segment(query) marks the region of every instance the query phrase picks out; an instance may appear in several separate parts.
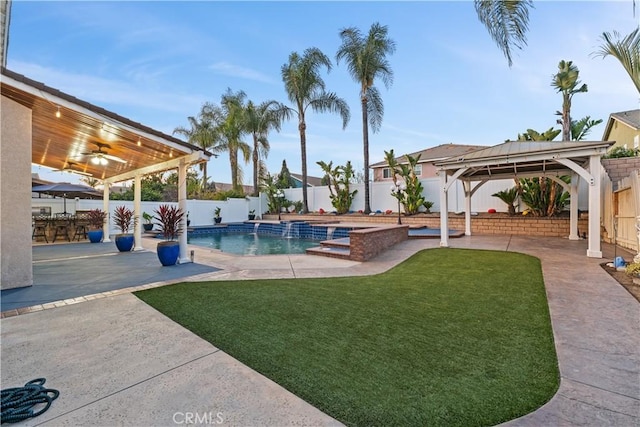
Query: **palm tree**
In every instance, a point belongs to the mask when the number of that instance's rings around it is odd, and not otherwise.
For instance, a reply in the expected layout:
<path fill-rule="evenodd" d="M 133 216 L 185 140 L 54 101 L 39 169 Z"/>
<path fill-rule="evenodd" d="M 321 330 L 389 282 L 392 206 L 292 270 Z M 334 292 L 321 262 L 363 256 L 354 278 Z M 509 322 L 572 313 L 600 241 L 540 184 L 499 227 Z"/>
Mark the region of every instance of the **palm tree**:
<path fill-rule="evenodd" d="M 351 76 L 360 86 L 360 96 L 362 108 L 363 147 L 364 153 L 364 189 L 365 203 L 364 212 L 367 214 L 371 212 L 370 203 L 369 180 L 369 144 L 368 131 L 369 125 L 374 133 L 378 131 L 381 125 L 384 109 L 381 96 L 374 84 L 376 78 L 380 78 L 387 88 L 393 83 L 393 72 L 386 57 L 395 51 L 395 42 L 387 37 L 388 31 L 387 26 L 382 26 L 378 23 L 373 23 L 368 34 L 365 38 L 358 29 L 353 27 L 342 29 L 340 35 L 342 42 L 336 55 L 337 63 L 344 59 Z"/>
<path fill-rule="evenodd" d="M 213 147 L 213 151 L 219 152 L 228 151 L 231 170 L 231 183 L 234 190 L 241 190 L 243 175 L 242 169 L 238 161 L 238 151 L 241 152 L 243 160 L 248 164 L 251 154 L 251 147 L 245 142 L 240 139 L 246 132 L 244 111 L 246 110 L 245 101 L 246 95 L 243 91 L 233 92 L 228 88 L 226 93 L 221 96 L 221 108 L 223 119 L 219 127 L 219 130 L 222 137 L 218 145 Z"/>
<path fill-rule="evenodd" d="M 600 46 L 600 50 L 594 53 L 595 56 L 599 56 L 603 58 L 610 55 L 619 60 L 623 67 L 627 72 L 631 78 L 637 90 L 640 94 L 640 27 L 638 27 L 623 39 L 617 31 L 613 31 L 613 34 L 605 32 L 602 35 L 603 44 Z"/>
<path fill-rule="evenodd" d="M 334 93 L 326 91 L 325 83 L 319 73 L 320 68 L 326 67 L 328 73 L 332 66 L 330 59 L 317 48 L 312 47 L 305 50 L 301 57 L 296 51 L 291 53 L 287 62 L 281 68 L 282 77 L 288 97 L 294 107 L 283 106 L 279 112 L 283 117 L 288 118 L 293 114 L 297 115 L 301 150 L 303 207 L 303 213 L 308 213 L 307 182 L 306 133 L 306 126 L 305 114 L 309 107 L 316 112 L 328 112 L 337 113 L 342 117 L 343 130 L 347 126 L 350 116 L 349 108 L 345 101 Z"/>
<path fill-rule="evenodd" d="M 561 112 L 557 111 L 556 114 L 562 116 L 558 123 L 562 125 L 562 141 L 571 141 L 571 120 L 570 113 L 573 94 L 589 91 L 586 84 L 580 85 L 578 68 L 570 61 L 560 60 L 558 67 L 558 71 L 552 78 L 551 86 L 555 87 L 558 92 L 562 93 L 563 101 Z"/>
<path fill-rule="evenodd" d="M 80 181 L 93 188 L 94 188 L 101 183 L 101 181 L 95 178 L 87 176 L 84 177 L 80 179 Z"/>
<path fill-rule="evenodd" d="M 218 106 L 208 103 L 204 103 L 199 114 L 197 117 L 189 116 L 188 119 L 190 128 L 179 126 L 172 131 L 174 135 L 178 134 L 186 137 L 188 142 L 198 146 L 205 150 L 208 150 L 218 143 L 220 137 L 219 128 L 221 120 L 221 112 Z M 199 167 L 203 173 L 202 184 L 202 189 L 206 190 L 208 181 L 207 168 L 207 162 L 202 162 Z"/>
<path fill-rule="evenodd" d="M 574 141 L 579 141 L 584 140 L 594 126 L 596 126 L 603 122 L 603 119 L 592 120 L 590 116 L 586 116 L 579 120 L 572 120 L 571 127 L 571 139 Z"/>
<path fill-rule="evenodd" d="M 514 48 L 521 49 L 527 44 L 526 37 L 526 32 L 528 31 L 529 15 L 529 11 L 533 6 L 532 0 L 474 0 L 476 11 L 480 20 L 486 27 L 494 41 L 502 51 L 507 59 L 510 68 L 512 65 L 512 51 Z"/>
<path fill-rule="evenodd" d="M 270 145 L 268 139 L 268 135 L 271 129 L 278 131 L 280 130 L 283 117 L 279 112 L 283 111 L 282 106 L 277 102 L 272 100 L 266 101 L 257 106 L 251 101 L 249 101 L 244 112 L 245 116 L 245 126 L 247 131 L 252 135 L 253 143 L 253 148 L 252 152 L 253 160 L 253 181 L 254 195 L 259 195 L 259 190 L 258 184 L 260 172 L 260 162 L 268 156 Z"/>

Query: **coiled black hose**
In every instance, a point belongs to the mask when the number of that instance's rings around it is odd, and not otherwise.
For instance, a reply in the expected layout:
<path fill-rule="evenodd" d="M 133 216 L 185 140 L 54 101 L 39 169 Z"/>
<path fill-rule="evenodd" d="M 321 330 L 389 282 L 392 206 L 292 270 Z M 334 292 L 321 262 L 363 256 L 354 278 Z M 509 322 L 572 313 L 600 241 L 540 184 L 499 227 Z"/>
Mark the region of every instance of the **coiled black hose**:
<path fill-rule="evenodd" d="M 44 388 L 43 384 L 47 381 L 43 378 L 38 378 L 26 383 L 24 387 L 8 388 L 1 391 L 1 408 L 0 423 L 15 423 L 29 418 L 38 416 L 48 410 L 52 402 L 60 395 L 58 390 Z M 43 403 L 45 406 L 34 412 L 34 407 Z"/>

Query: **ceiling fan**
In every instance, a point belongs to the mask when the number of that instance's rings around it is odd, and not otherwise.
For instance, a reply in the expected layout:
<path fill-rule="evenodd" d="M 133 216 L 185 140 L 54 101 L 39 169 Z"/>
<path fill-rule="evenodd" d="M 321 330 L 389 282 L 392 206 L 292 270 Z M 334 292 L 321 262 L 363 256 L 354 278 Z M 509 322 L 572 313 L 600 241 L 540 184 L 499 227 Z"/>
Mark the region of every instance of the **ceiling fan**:
<path fill-rule="evenodd" d="M 74 173 L 85 176 L 94 176 L 90 173 L 89 173 L 73 168 L 79 166 L 77 163 L 73 162 L 67 161 L 62 169 L 58 169 L 53 171 L 55 172 L 59 171 L 61 172 L 65 172 Z"/>
<path fill-rule="evenodd" d="M 98 142 L 93 142 L 98 148 L 89 152 L 82 153 L 82 155 L 91 156 L 90 161 L 95 165 L 101 165 L 103 166 L 107 165 L 109 160 L 110 160 L 122 163 L 126 163 L 128 162 L 119 157 L 112 155 L 108 154 L 104 149 L 111 149 L 110 145 L 104 143 Z"/>

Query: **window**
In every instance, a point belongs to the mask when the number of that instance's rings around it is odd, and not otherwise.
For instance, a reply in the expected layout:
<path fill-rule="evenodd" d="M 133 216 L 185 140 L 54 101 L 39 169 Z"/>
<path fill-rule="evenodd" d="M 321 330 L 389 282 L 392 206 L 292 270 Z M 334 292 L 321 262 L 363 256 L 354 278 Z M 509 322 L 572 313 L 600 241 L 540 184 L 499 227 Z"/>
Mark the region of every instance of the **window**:
<path fill-rule="evenodd" d="M 634 148 L 640 148 L 640 136 L 636 135 L 635 137 L 634 135 Z"/>
<path fill-rule="evenodd" d="M 392 172 L 390 168 L 384 168 L 382 172 L 383 172 L 383 177 L 384 179 L 388 179 L 393 178 L 393 176 Z"/>
<path fill-rule="evenodd" d="M 422 164 L 417 164 L 414 168 L 414 172 L 416 176 L 421 176 L 422 174 Z"/>

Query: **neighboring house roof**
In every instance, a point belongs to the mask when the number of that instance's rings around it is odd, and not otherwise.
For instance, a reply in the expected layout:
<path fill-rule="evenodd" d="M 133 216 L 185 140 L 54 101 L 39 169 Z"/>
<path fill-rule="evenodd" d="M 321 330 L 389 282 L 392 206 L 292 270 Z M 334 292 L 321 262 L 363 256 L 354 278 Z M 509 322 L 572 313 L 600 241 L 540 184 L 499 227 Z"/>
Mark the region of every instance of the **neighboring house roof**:
<path fill-rule="evenodd" d="M 602 140 L 604 141 L 608 140 L 608 138 L 613 127 L 614 122 L 617 121 L 622 123 L 626 125 L 635 130 L 640 130 L 640 109 L 634 109 L 636 110 L 631 110 L 614 113 L 610 114 L 603 136 Z"/>
<path fill-rule="evenodd" d="M 216 191 L 229 191 L 233 189 L 233 185 L 229 183 L 223 183 L 215 182 Z M 242 185 L 242 188 L 245 194 L 249 194 L 253 193 L 253 186 L 249 185 Z"/>
<path fill-rule="evenodd" d="M 433 162 L 462 155 L 486 148 L 486 146 L 457 144 L 450 143 L 448 144 L 442 144 L 437 146 L 413 153 L 409 153 L 412 157 L 421 156 L 418 163 L 422 163 Z M 369 166 L 372 168 L 388 167 L 387 161 L 380 161 Z M 395 158 L 399 164 L 407 163 L 407 159 L 405 155 Z"/>
<path fill-rule="evenodd" d="M 307 175 L 307 182 L 308 186 L 316 187 L 317 186 L 322 186 L 322 178 L 315 177 Z M 290 176 L 297 181 L 302 182 L 302 174 L 290 173 Z"/>

